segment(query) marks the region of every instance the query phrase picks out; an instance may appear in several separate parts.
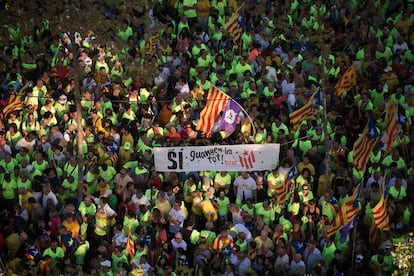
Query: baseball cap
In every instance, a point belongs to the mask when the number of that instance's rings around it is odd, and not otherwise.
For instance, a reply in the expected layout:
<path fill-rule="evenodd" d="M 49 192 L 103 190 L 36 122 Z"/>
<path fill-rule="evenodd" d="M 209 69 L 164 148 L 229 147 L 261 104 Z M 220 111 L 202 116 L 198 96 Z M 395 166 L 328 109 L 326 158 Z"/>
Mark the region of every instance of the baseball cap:
<path fill-rule="evenodd" d="M 60 102 L 58 103 L 65 104 L 67 101 L 67 96 L 63 94 L 63 95 L 60 96 L 58 100 Z"/>
<path fill-rule="evenodd" d="M 111 262 L 108 260 L 107 260 L 100 262 L 100 264 L 101 266 L 110 268 L 111 266 Z"/>
<path fill-rule="evenodd" d="M 110 189 L 108 189 L 104 192 L 103 197 L 107 197 L 112 194 L 112 190 Z"/>
<path fill-rule="evenodd" d="M 357 255 L 356 258 L 355 262 L 356 261 L 358 263 L 359 263 L 363 262 L 363 258 L 364 259 L 362 255 Z"/>
<path fill-rule="evenodd" d="M 131 149 L 131 145 L 130 142 L 125 142 L 123 146 L 124 150 L 129 151 Z"/>

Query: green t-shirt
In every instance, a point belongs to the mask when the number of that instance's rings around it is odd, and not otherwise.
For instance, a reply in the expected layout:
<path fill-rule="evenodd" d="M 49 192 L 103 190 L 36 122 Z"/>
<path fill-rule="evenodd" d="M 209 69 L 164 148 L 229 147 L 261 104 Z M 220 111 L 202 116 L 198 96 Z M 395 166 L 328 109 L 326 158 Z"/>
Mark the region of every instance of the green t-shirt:
<path fill-rule="evenodd" d="M 117 272 L 116 273 L 120 271 L 119 263 L 123 262 L 127 264 L 129 263 L 128 260 L 127 255 L 125 254 L 120 255 L 122 256 L 118 256 L 114 253 L 113 252 L 111 257 L 112 261 L 112 266 L 113 272 Z"/>
<path fill-rule="evenodd" d="M 12 173 L 14 171 L 14 167 L 19 164 L 17 162 L 15 159 L 11 158 L 10 162 L 5 162 L 5 160 L 0 160 L 0 166 L 1 166 L 6 169 L 6 172 L 8 172 Z"/>
<path fill-rule="evenodd" d="M 216 182 L 220 184 L 220 185 L 226 187 L 224 188 L 229 188 L 229 187 L 231 183 L 231 178 L 230 174 L 226 173 L 225 177 L 224 175 L 223 177 L 219 172 L 214 178 L 214 182 Z"/>
<path fill-rule="evenodd" d="M 90 206 L 86 206 L 86 205 L 83 200 L 79 205 L 78 210 L 83 217 L 86 214 L 88 214 L 92 216 L 95 216 L 96 212 L 96 208 L 95 204 L 92 203 Z"/>
<path fill-rule="evenodd" d="M 336 247 L 335 245 L 332 241 L 332 243 L 328 248 L 327 245 L 324 246 L 322 251 L 322 255 L 329 264 L 330 264 L 335 257 L 334 251 L 335 253 Z"/>
<path fill-rule="evenodd" d="M 406 165 L 405 161 L 401 158 L 400 157 L 397 161 L 393 161 L 391 155 L 388 155 L 383 159 L 382 164 L 388 167 L 392 162 L 396 162 L 398 171 L 399 170 L 403 170 L 404 169 Z"/>
<path fill-rule="evenodd" d="M 248 72 L 253 73 L 253 71 L 251 65 L 247 63 L 244 65 L 243 65 L 240 63 L 239 63 L 235 66 L 234 70 L 238 77 L 243 77 L 243 75 L 245 71 L 250 71 Z"/>
<path fill-rule="evenodd" d="M 249 204 L 243 204 L 241 207 L 242 210 L 246 212 L 251 216 L 254 216 L 255 214 L 255 206 L 253 205 L 251 209 L 248 205 Z"/>
<path fill-rule="evenodd" d="M 8 182 L 7 181 L 3 179 L 2 183 L 1 185 L 3 190 L 2 195 L 4 199 L 14 199 L 16 198 L 15 189 L 17 189 L 17 183 L 16 181 L 12 179 Z"/>
<path fill-rule="evenodd" d="M 385 47 L 385 51 L 382 53 L 378 51 L 375 52 L 375 58 L 378 60 L 382 58 L 386 58 L 385 59 L 387 62 L 390 61 L 391 58 L 393 54 L 390 48 L 389 47 Z"/>
<path fill-rule="evenodd" d="M 183 14 L 189 19 L 191 19 L 197 17 L 197 13 L 196 8 L 197 0 L 183 0 Z"/>
<path fill-rule="evenodd" d="M 116 171 L 112 166 L 108 166 L 106 170 L 103 170 L 102 167 L 99 167 L 99 176 L 103 178 L 107 183 L 111 184 L 113 181 L 113 179 L 117 172 Z"/>
<path fill-rule="evenodd" d="M 273 97 L 275 92 L 276 92 L 276 88 L 272 89 L 274 90 L 269 90 L 269 88 L 267 85 L 263 90 L 263 92 L 262 92 L 265 97 Z"/>
<path fill-rule="evenodd" d="M 382 264 L 379 263 L 378 259 L 378 255 L 374 255 L 373 257 L 372 255 L 371 261 L 372 261 L 380 265 L 382 271 L 385 272 L 391 272 L 393 268 L 393 257 L 390 255 L 386 255 L 384 256 L 384 260 Z"/>
<path fill-rule="evenodd" d="M 275 219 L 275 212 L 271 207 L 269 210 L 265 210 L 263 207 L 262 203 L 258 203 L 256 206 L 256 213 L 257 215 L 261 215 L 263 216 L 263 220 L 266 225 L 271 225 L 271 221 L 272 223 Z"/>
<path fill-rule="evenodd" d="M 86 241 L 84 243 L 78 246 L 74 253 L 74 254 L 76 258 L 76 264 L 81 265 L 85 264 L 84 263 L 84 260 L 85 256 L 89 249 L 89 243 L 90 242 Z"/>
<path fill-rule="evenodd" d="M 240 252 L 245 252 L 247 248 L 247 241 L 245 240 L 241 242 L 242 241 L 236 240 L 235 245 L 239 246 L 240 248 Z"/>
<path fill-rule="evenodd" d="M 272 135 L 275 140 L 277 139 L 279 130 L 282 129 L 284 130 L 284 134 L 287 135 L 289 134 L 289 130 L 287 126 L 283 123 L 279 126 L 278 127 L 274 121 L 271 126 Z"/>
<path fill-rule="evenodd" d="M 228 197 L 224 197 L 224 199 L 217 198 L 216 201 L 217 199 L 218 210 L 218 214 L 221 216 L 225 216 L 228 212 L 228 207 L 230 203 L 230 201 Z"/>
<path fill-rule="evenodd" d="M 331 222 L 332 222 L 336 213 L 336 210 L 334 206 L 337 206 L 332 203 L 326 202 L 324 199 L 322 202 L 322 215 L 326 215 L 328 218 L 330 223 Z"/>
<path fill-rule="evenodd" d="M 27 178 L 25 182 L 22 182 L 21 178 L 19 177 L 17 180 L 17 188 L 21 188 L 22 187 L 29 191 L 31 191 L 32 187 L 32 185 L 31 181 Z"/>
<path fill-rule="evenodd" d="M 51 264 L 52 266 L 56 266 L 57 260 L 57 258 L 63 258 L 64 256 L 64 252 L 62 248 L 61 247 L 57 247 L 56 250 L 56 252 L 53 252 L 51 248 L 47 248 L 43 253 L 43 256 L 49 255 L 51 258 Z"/>

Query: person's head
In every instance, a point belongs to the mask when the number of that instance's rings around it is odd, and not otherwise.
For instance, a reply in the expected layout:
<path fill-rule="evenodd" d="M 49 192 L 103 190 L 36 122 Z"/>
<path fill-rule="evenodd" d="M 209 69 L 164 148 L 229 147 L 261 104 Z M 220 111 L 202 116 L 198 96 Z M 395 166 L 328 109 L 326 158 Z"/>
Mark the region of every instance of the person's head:
<path fill-rule="evenodd" d="M 286 253 L 286 247 L 284 246 L 279 245 L 277 248 L 277 252 L 278 256 L 284 256 Z"/>
<path fill-rule="evenodd" d="M 181 233 L 179 232 L 178 231 L 175 235 L 175 239 L 177 242 L 181 242 L 183 238 Z"/>
<path fill-rule="evenodd" d="M 295 253 L 293 257 L 293 261 L 296 261 L 294 262 L 299 263 L 302 259 L 302 255 L 299 253 Z"/>
<path fill-rule="evenodd" d="M 316 244 L 315 240 L 309 240 L 306 244 L 309 251 L 311 252 L 316 248 Z"/>
<path fill-rule="evenodd" d="M 173 208 L 176 210 L 180 210 L 181 208 L 181 201 L 177 199 L 174 201 Z"/>
<path fill-rule="evenodd" d="M 243 179 L 248 179 L 249 177 L 249 173 L 244 171 L 245 172 L 241 172 L 241 177 L 242 175 Z"/>

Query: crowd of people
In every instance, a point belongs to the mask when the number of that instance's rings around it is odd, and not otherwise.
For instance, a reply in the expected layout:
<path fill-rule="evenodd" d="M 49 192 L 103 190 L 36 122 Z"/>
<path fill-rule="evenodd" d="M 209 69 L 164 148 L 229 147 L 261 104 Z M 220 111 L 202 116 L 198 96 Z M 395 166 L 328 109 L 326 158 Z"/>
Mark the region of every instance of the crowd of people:
<path fill-rule="evenodd" d="M 20 25 L 9 22 L 9 39 L 1 39 L 0 136 L 0 249 L 2 269 L 9 275 L 349 275 L 390 275 L 397 269 L 392 252 L 397 241 L 404 241 L 413 228 L 414 170 L 414 132 L 410 122 L 414 112 L 413 98 L 414 42 L 412 1 L 268 1 L 179 0 L 175 1 L 148 1 L 144 9 L 134 9 L 134 5 L 114 7 L 101 1 L 90 5 L 101 12 L 105 22 L 115 22 L 108 42 L 98 43 L 100 34 L 90 29 L 56 31 L 53 26 L 60 21 L 44 18 L 33 36 L 19 35 Z M 153 156 L 155 147 L 249 144 L 280 143 L 279 165 L 266 171 L 248 172 L 200 171 L 182 173 L 157 171 Z M 211 134 L 196 129 L 211 86 L 219 88 L 243 106 L 253 122 L 242 114 L 235 131 L 228 136 L 216 128 Z M 399 133 L 388 155 L 378 142 L 363 172 L 353 166 L 353 145 L 370 118 L 374 118 L 378 131 L 384 134 L 386 109 L 391 100 L 398 108 Z M 362 188 L 358 198 L 360 210 L 353 222 L 353 230 L 346 226 L 330 237 L 326 233 L 342 205 L 360 183 Z M 327 104 L 316 115 L 303 121 L 297 130 L 292 127 L 288 115 L 303 106 L 315 90 L 322 90 Z M 381 200 L 383 182 L 386 190 L 386 207 L 391 229 L 371 231 L 374 222 L 371 208 Z M 357 84 L 342 96 L 334 94 L 336 82 L 352 64 L 357 64 Z M 3 1 L 2 13 L 17 19 L 23 8 Z M 226 25 L 235 14 L 242 33 L 236 41 Z M 285 201 L 278 201 L 275 188 L 282 183 L 290 187 Z M 70 8 L 75 12 L 91 8 L 75 1 Z M 83 168 L 79 167 L 79 151 L 83 157 Z"/>

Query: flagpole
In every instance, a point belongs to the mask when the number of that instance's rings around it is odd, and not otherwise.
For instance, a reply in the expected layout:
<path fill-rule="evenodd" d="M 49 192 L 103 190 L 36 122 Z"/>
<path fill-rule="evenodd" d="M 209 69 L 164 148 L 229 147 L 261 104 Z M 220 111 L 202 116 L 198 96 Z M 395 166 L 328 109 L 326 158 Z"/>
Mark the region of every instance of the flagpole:
<path fill-rule="evenodd" d="M 357 229 L 359 217 L 357 213 L 356 217 L 358 218 L 355 221 L 355 223 L 353 231 L 353 236 L 352 255 L 351 253 L 352 261 L 352 271 L 354 271 L 354 263 L 355 253 L 356 241 Z M 364 181 L 364 177 L 360 182 L 360 187 L 356 187 L 360 189 L 360 193 L 361 191 L 364 186 L 363 185 Z M 359 211 L 360 213 L 360 210 Z"/>
<path fill-rule="evenodd" d="M 324 138 L 325 152 L 325 161 L 324 159 L 325 165 L 325 190 L 329 187 L 331 187 L 330 179 L 330 175 L 329 152 L 329 136 L 327 128 L 328 119 L 327 118 L 327 105 L 326 96 L 324 90 L 325 89 L 321 89 L 321 92 L 323 100 L 323 128 L 325 139 Z"/>
<path fill-rule="evenodd" d="M 331 188 L 330 177 L 330 169 L 329 140 L 329 136 L 327 127 L 328 121 L 327 112 L 326 89 L 324 86 L 325 82 L 326 84 L 325 78 L 327 77 L 324 73 L 326 61 L 325 60 L 325 59 L 323 52 L 321 56 L 322 58 L 322 68 L 323 76 L 321 80 L 322 81 L 321 86 L 321 92 L 323 103 L 323 131 L 324 135 L 325 157 L 324 161 L 325 165 L 325 192 L 330 186 Z"/>
<path fill-rule="evenodd" d="M 256 133 L 256 129 L 254 125 L 254 123 L 252 119 L 249 115 L 247 111 L 235 100 L 232 97 L 225 93 L 220 89 L 215 86 L 212 87 L 214 87 L 219 91 L 232 100 L 233 100 L 234 103 L 241 108 L 241 110 L 245 113 L 251 124 L 253 128 L 253 132 Z"/>
<path fill-rule="evenodd" d="M 354 272 L 355 266 L 355 261 L 354 263 L 355 256 L 356 240 L 357 230 L 359 217 L 357 214 L 357 219 L 356 219 L 353 231 L 353 240 L 352 251 L 351 258 L 352 268 L 352 272 Z"/>

